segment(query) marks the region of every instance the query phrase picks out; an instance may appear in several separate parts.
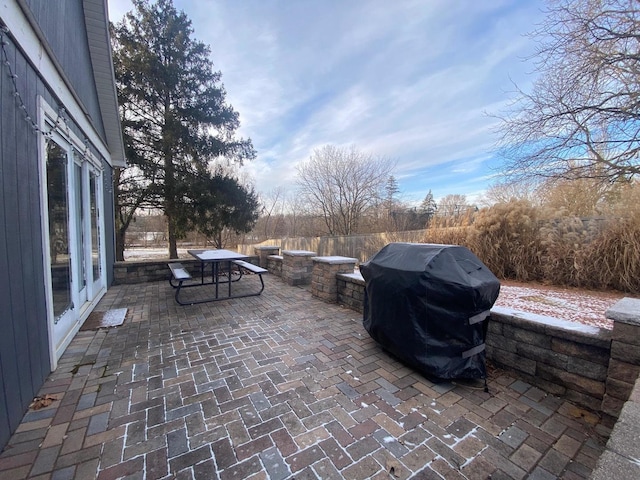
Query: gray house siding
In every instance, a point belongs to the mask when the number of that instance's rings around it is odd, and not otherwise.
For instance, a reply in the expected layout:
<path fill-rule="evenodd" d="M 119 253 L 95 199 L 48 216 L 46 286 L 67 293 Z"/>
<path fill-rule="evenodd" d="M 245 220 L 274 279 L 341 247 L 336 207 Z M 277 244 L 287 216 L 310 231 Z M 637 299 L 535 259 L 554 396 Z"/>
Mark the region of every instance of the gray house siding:
<path fill-rule="evenodd" d="M 0 77 L 1 104 L 0 125 L 0 230 L 0 271 L 4 277 L 0 291 L 0 362 L 2 368 L 0 385 L 4 408 L 0 408 L 0 446 L 4 445 L 49 373 L 50 367 L 44 280 L 38 163 L 38 147 L 39 137 L 25 120 L 25 114 L 18 107 L 13 84 L 8 75 L 7 67 L 3 65 Z M 16 82 L 29 114 L 36 118 L 36 99 L 38 94 L 47 95 L 42 81 L 11 42 L 7 42 L 5 50 L 16 75 Z"/>
<path fill-rule="evenodd" d="M 0 61 L 0 277 L 0 409 L 0 452 L 6 444 L 51 371 L 51 365 L 46 286 L 45 255 L 43 251 L 43 232 L 41 216 L 40 151 L 43 139 L 42 133 L 36 132 L 26 117 L 38 119 L 39 97 L 54 108 L 65 107 L 55 95 L 50 81 L 42 76 L 29 61 L 11 33 L 3 36 L 5 43 Z M 42 32 L 48 40 L 75 91 L 99 136 L 106 138 L 87 42 L 82 0 L 49 1 L 45 0 L 27 0 L 33 16 L 44 24 Z M 94 155 L 102 162 L 104 200 L 101 212 L 105 221 L 106 286 L 113 281 L 114 243 L 112 168 L 94 145 L 88 145 Z M 86 137 L 77 123 L 66 113 L 69 128 L 82 139 Z M 15 74 L 15 85 L 9 74 Z"/>
<path fill-rule="evenodd" d="M 76 0 L 27 0 L 26 3 L 58 61 L 64 70 L 65 74 L 87 111 L 88 117 L 102 138 L 105 139 L 105 133 L 93 75 L 88 73 L 92 69 L 85 25 L 84 3 Z M 105 194 L 104 212 L 105 218 L 114 218 L 114 206 L 112 190 L 112 171 L 103 159 L 104 173 L 104 182 L 103 186 Z M 115 231 L 106 231 L 106 251 L 107 259 L 115 258 Z M 113 282 L 113 262 L 107 261 L 107 286 Z M 63 24 L 75 26 L 73 28 L 59 28 Z M 78 129 L 72 128 L 76 134 L 81 135 Z M 108 221 L 107 228 L 111 225 Z"/>
<path fill-rule="evenodd" d="M 94 78 L 91 72 L 91 61 L 87 39 L 83 3 L 77 0 L 26 0 L 28 5 L 44 36 L 86 110 L 91 122 L 104 140 L 105 135 L 97 97 L 97 93 Z M 73 26 L 73 28 L 60 28 L 64 25 Z"/>

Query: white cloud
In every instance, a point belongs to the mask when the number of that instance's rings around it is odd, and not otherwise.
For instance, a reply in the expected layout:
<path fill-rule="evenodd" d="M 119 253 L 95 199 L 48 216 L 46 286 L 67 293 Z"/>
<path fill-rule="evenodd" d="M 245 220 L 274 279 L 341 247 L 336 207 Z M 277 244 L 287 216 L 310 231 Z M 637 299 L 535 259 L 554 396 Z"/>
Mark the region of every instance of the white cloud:
<path fill-rule="evenodd" d="M 530 68 L 520 60 L 533 49 L 524 34 L 532 30 L 540 17 L 538 1 L 498 0 L 480 2 L 404 0 L 321 0 L 298 2 L 286 0 L 245 0 L 238 2 L 204 0 L 175 0 L 176 8 L 184 10 L 193 23 L 196 38 L 211 46 L 214 67 L 221 70 L 228 100 L 241 115 L 240 136 L 251 137 L 259 157 L 244 168 L 255 178 L 257 190 L 266 192 L 278 186 L 290 186 L 295 177 L 295 166 L 323 144 L 350 145 L 396 159 L 400 189 L 422 198 L 431 187 L 449 193 L 466 193 L 463 188 L 481 189 L 491 175 L 486 166 L 495 138 L 492 129 L 497 120 L 486 115 L 507 103 L 511 79 L 522 85 L 532 81 L 525 73 Z M 112 18 L 129 9 L 127 0 L 108 0 Z M 444 175 L 441 169 L 447 167 L 451 173 Z"/>

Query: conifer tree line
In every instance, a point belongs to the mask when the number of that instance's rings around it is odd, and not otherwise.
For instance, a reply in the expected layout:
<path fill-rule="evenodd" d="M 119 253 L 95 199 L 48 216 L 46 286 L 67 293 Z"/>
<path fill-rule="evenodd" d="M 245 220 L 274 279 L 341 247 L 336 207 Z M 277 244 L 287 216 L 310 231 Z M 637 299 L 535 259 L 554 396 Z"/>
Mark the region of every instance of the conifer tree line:
<path fill-rule="evenodd" d="M 116 223 L 117 230 L 116 253 L 118 261 L 124 259 L 125 233 L 139 208 L 143 207 L 161 210 L 166 218 L 170 258 L 177 258 L 177 241 L 193 228 L 209 235 L 215 246 L 221 246 L 222 232 L 226 229 L 245 232 L 251 229 L 258 217 L 259 202 L 253 187 L 241 183 L 224 165 L 241 164 L 256 157 L 251 140 L 236 137 L 240 116 L 226 100 L 220 72 L 214 70 L 209 47 L 193 38 L 191 22 L 183 12 L 178 12 L 170 0 L 133 0 L 133 10 L 126 14 L 122 21 L 112 26 L 114 65 L 128 168 L 115 173 Z"/>

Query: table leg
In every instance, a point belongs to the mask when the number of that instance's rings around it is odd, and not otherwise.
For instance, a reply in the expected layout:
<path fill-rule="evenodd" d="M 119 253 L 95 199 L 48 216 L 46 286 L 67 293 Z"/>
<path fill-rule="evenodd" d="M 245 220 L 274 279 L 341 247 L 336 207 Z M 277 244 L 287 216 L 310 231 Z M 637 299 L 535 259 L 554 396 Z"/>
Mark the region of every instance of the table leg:
<path fill-rule="evenodd" d="M 215 287 L 215 298 L 218 299 L 219 297 L 219 275 L 218 262 L 213 261 L 215 262 L 212 262 L 212 268 L 214 277 Z"/>

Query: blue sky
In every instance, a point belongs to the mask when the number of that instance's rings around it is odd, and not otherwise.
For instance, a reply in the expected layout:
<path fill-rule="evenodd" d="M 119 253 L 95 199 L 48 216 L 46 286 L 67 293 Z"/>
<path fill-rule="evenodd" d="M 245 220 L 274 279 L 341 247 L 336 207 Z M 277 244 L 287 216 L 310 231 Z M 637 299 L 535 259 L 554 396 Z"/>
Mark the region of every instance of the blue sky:
<path fill-rule="evenodd" d="M 463 194 L 474 202 L 493 180 L 499 160 L 494 155 L 497 120 L 491 116 L 503 111 L 514 96 L 513 82 L 526 90 L 533 81 L 533 63 L 525 60 L 536 47 L 527 36 L 543 18 L 543 1 L 525 0 L 173 0 L 177 10 L 183 10 L 193 23 L 194 38 L 211 46 L 213 66 L 221 72 L 228 100 L 241 115 L 240 136 L 251 138 L 259 156 L 243 168 L 251 175 L 259 192 L 266 193 L 280 186 L 291 192 L 295 182 L 295 166 L 308 159 L 314 149 L 329 144 L 340 146 L 354 145 L 361 150 L 391 158 L 397 165 L 394 172 L 404 201 L 420 203 L 430 188 L 437 199 L 447 194 Z M 119 21 L 132 7 L 129 0 L 108 0 L 111 21 Z"/>

